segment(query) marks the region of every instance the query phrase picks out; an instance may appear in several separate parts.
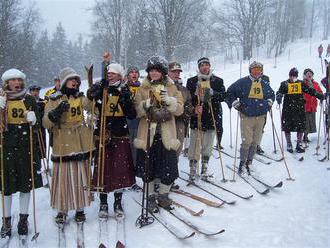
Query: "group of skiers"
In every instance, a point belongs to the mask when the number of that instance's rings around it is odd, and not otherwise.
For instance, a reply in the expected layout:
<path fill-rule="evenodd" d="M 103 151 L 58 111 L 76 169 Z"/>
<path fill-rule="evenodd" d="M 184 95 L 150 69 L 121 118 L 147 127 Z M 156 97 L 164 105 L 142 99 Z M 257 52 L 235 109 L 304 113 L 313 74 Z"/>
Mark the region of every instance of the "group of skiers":
<path fill-rule="evenodd" d="M 164 59 L 155 55 L 148 60 L 146 68 L 147 76 L 140 82 L 139 68 L 132 66 L 126 70 L 119 64 L 110 62 L 111 54 L 105 54 L 102 66 L 102 79 L 88 88 L 86 96 L 80 91 L 81 77 L 71 68 L 64 68 L 55 79 L 55 87 L 45 94 L 45 101 L 39 97 L 40 87 L 32 86 L 27 90 L 25 85 L 26 77 L 23 72 L 16 69 L 7 70 L 2 76 L 2 89 L 0 93 L 2 166 L 1 181 L 3 200 L 3 222 L 1 230 L 1 237 L 11 236 L 11 210 L 12 194 L 19 192 L 20 217 L 18 224 L 18 235 L 27 235 L 30 193 L 32 189 L 42 187 L 41 167 L 41 159 L 45 158 L 45 128 L 49 133 L 49 144 L 52 148 L 52 179 L 50 184 L 51 200 L 51 207 L 57 210 L 56 223 L 65 224 L 68 211 L 75 210 L 75 220 L 80 223 L 86 220 L 84 208 L 90 205 L 93 198 L 91 192 L 98 192 L 100 197 L 99 218 L 108 218 L 108 193 L 114 192 L 113 209 L 116 215 L 123 215 L 122 199 L 123 189 L 136 187 L 135 176 L 142 178 L 149 188 L 147 197 L 149 211 L 158 212 L 158 207 L 171 208 L 170 190 L 179 174 L 178 165 L 179 157 L 183 150 L 188 155 L 190 170 L 189 180 L 194 181 L 199 174 L 204 178 L 211 176 L 208 170 L 208 165 L 214 146 L 214 138 L 220 150 L 223 131 L 222 122 L 222 101 L 239 111 L 242 141 L 240 149 L 239 174 L 245 169 L 250 173 L 249 167 L 260 144 L 267 115 L 275 100 L 283 105 L 282 118 L 282 129 L 285 133 L 288 151 L 293 152 L 290 132 L 297 132 L 296 152 L 303 152 L 302 141 L 308 141 L 308 133 L 315 132 L 315 115 L 317 104 L 316 98 L 323 100 L 324 96 L 319 86 L 313 79 L 313 70 L 305 69 L 303 81 L 298 79 L 298 72 L 296 68 L 290 70 L 289 79 L 283 82 L 275 95 L 268 78 L 263 73 L 263 65 L 257 61 L 249 65 L 249 75 L 238 80 L 226 90 L 222 79 L 213 74 L 210 60 L 204 56 L 197 61 L 198 71 L 196 76 L 189 78 L 185 87 L 180 76 L 182 69 L 178 62 L 169 63 Z M 326 78 L 323 83 L 329 93 L 329 82 Z"/>

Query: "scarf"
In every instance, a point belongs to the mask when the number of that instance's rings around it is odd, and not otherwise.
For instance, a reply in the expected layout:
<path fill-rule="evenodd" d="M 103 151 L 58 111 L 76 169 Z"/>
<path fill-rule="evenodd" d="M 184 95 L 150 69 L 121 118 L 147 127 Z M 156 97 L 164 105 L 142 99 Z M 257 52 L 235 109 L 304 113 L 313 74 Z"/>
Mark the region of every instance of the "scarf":
<path fill-rule="evenodd" d="M 6 90 L 5 92 L 8 100 L 20 100 L 24 98 L 27 93 L 27 89 L 22 89 L 18 91 L 12 91 Z"/>

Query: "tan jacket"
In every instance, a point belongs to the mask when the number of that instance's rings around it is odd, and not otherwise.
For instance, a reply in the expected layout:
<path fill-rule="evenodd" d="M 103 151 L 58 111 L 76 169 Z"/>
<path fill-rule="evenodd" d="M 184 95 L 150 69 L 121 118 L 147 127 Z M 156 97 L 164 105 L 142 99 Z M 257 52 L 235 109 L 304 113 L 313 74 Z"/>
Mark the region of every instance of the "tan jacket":
<path fill-rule="evenodd" d="M 168 111 L 173 115 L 172 119 L 168 121 L 160 123 L 161 135 L 163 144 L 167 150 L 176 150 L 180 147 L 180 142 L 177 138 L 175 120 L 174 116 L 180 116 L 183 112 L 183 99 L 181 94 L 173 82 L 169 77 L 165 77 L 166 82 L 165 87 L 171 100 L 170 104 L 167 107 Z M 138 129 L 137 137 L 134 141 L 134 146 L 138 149 L 142 149 L 146 150 L 147 142 L 147 132 L 148 126 L 146 116 L 146 112 L 143 106 L 144 102 L 149 98 L 150 91 L 154 90 L 156 88 L 155 85 L 151 85 L 150 81 L 146 77 L 141 86 L 139 90 L 136 95 L 135 100 L 135 104 L 137 112 L 137 117 L 140 118 Z M 152 145 L 156 129 L 156 123 L 151 123 L 150 136 L 150 145 Z"/>
<path fill-rule="evenodd" d="M 82 110 L 90 111 L 92 107 L 92 102 L 82 95 L 81 95 L 76 98 L 71 95 L 69 100 L 66 95 L 63 95 L 56 93 L 55 96 L 51 96 L 49 101 L 45 108 L 45 113 L 43 117 L 43 124 L 45 128 L 50 129 L 53 133 L 53 148 L 52 157 L 67 156 L 71 157 L 86 153 L 94 149 L 94 142 L 91 143 L 92 128 L 89 127 L 86 122 Z M 52 110 L 56 108 L 62 100 L 68 100 L 70 104 L 70 110 L 62 114 L 60 122 L 60 127 L 56 124 L 50 121 L 48 117 L 48 113 Z M 77 114 L 82 115 L 82 118 L 75 119 Z M 70 101 L 75 101 L 75 105 L 74 103 Z M 73 107 L 76 107 L 73 111 Z"/>

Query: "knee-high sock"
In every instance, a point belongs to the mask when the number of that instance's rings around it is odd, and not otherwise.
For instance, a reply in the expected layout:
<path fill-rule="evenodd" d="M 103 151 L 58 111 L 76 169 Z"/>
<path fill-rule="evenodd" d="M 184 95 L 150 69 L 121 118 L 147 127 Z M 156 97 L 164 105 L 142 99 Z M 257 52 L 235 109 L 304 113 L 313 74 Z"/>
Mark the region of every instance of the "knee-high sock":
<path fill-rule="evenodd" d="M 287 143 L 287 145 L 292 145 L 291 138 L 291 133 L 289 132 L 285 132 L 285 136 Z"/>
<path fill-rule="evenodd" d="M 11 215 L 11 211 L 12 199 L 12 195 L 8 195 L 10 196 L 4 196 L 4 202 L 5 210 L 5 214 L 4 212 L 5 216 L 3 217 L 10 217 Z"/>
<path fill-rule="evenodd" d="M 297 142 L 301 143 L 303 135 L 303 132 L 297 132 Z"/>
<path fill-rule="evenodd" d="M 160 183 L 159 192 L 159 194 L 168 194 L 170 190 L 171 186 L 172 185 L 165 185 L 167 184 Z"/>
<path fill-rule="evenodd" d="M 19 197 L 20 214 L 28 214 L 29 210 L 30 193 L 31 192 L 27 193 L 24 193 L 20 192 Z"/>

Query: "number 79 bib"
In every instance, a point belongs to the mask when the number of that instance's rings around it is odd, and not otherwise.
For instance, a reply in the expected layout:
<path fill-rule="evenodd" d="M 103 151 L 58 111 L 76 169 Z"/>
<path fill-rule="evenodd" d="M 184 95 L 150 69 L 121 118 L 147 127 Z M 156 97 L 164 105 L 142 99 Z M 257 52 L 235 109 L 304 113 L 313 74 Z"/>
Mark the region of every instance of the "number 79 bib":
<path fill-rule="evenodd" d="M 289 83 L 288 86 L 288 94 L 300 94 L 302 93 L 302 89 L 301 82 L 296 82 L 298 83 Z"/>
<path fill-rule="evenodd" d="M 22 124 L 27 123 L 26 119 L 24 114 L 26 110 L 27 110 L 23 101 L 21 100 L 15 100 L 13 101 L 8 101 L 8 124 Z"/>

